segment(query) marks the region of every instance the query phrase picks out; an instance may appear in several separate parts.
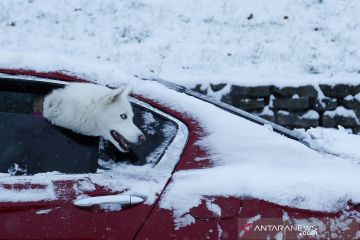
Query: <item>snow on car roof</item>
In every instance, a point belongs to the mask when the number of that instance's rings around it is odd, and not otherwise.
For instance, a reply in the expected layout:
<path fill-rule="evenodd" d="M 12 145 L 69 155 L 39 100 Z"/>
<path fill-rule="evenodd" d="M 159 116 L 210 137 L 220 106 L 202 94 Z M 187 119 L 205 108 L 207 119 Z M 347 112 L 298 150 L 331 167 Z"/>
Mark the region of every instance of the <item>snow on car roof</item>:
<path fill-rule="evenodd" d="M 323 211 L 336 211 L 344 208 L 348 200 L 360 202 L 360 189 L 357 185 L 360 180 L 360 152 L 351 153 L 353 157 L 347 157 L 346 150 L 343 146 L 339 157 L 315 151 L 298 142 L 279 135 L 267 127 L 261 126 L 227 112 L 193 97 L 171 90 L 156 82 L 140 80 L 124 72 L 115 65 L 106 63 L 93 65 L 84 63 L 76 65 L 74 61 L 48 65 L 40 61 L 38 69 L 32 61 L 25 63 L 16 61 L 14 66 L 41 71 L 51 71 L 61 69 L 66 69 L 72 72 L 76 72 L 81 76 L 101 84 L 118 85 L 126 83 L 133 85 L 134 92 L 159 102 L 176 110 L 189 114 L 200 123 L 207 134 L 197 143 L 207 149 L 214 164 L 211 168 L 179 171 L 174 174 L 173 180 L 162 197 L 160 206 L 174 211 L 176 219 L 181 223 L 181 216 L 191 208 L 197 206 L 205 196 L 231 196 L 250 197 L 267 200 L 279 204 L 298 208 Z M 161 178 L 161 171 L 155 174 L 145 167 L 129 166 L 122 165 L 118 176 L 127 184 L 131 185 L 133 192 L 143 192 L 147 187 L 152 190 L 144 192 L 152 196 L 146 203 L 152 203 L 154 194 L 158 193 L 161 189 L 157 189 L 147 181 L 140 181 L 136 183 L 131 183 L 123 176 L 132 176 L 138 174 L 142 177 L 150 176 L 148 179 Z M 339 134 L 339 139 L 352 139 L 347 143 L 354 148 L 360 144 L 359 137 L 334 130 L 334 135 Z M 97 179 L 96 183 L 102 183 L 116 190 L 116 184 L 108 179 Z M 326 143 L 327 139 L 317 138 L 316 146 L 322 146 L 322 142 Z M 333 146 L 332 152 L 336 153 L 336 145 L 328 144 L 323 147 Z"/>

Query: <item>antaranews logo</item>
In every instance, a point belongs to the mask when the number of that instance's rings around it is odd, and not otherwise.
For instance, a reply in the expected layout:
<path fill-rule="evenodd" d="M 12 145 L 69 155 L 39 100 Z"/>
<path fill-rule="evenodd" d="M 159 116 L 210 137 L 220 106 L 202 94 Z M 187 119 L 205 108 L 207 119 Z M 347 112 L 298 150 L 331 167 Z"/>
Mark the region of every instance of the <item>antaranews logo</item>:
<path fill-rule="evenodd" d="M 356 239 L 351 237 L 352 236 L 356 237 L 357 233 L 359 227 L 355 219 L 348 219 L 343 222 L 344 219 L 315 218 L 305 219 L 299 219 L 267 218 L 263 218 L 259 215 L 249 218 L 238 218 L 238 239 L 241 240 L 270 239 L 321 239 L 324 237 L 332 240 L 336 234 L 339 240 L 346 236 L 346 239 Z M 339 225 L 339 229 L 335 227 Z M 345 224 L 347 228 L 344 228 Z"/>
<path fill-rule="evenodd" d="M 249 229 L 252 229 L 252 223 L 249 223 L 243 226 L 241 226 L 240 225 L 239 230 L 242 234 L 243 235 L 245 235 L 247 233 L 251 233 L 251 230 Z"/>
<path fill-rule="evenodd" d="M 261 218 L 257 220 L 253 218 L 254 219 L 248 219 L 245 223 L 239 219 L 238 228 L 238 239 L 259 239 L 264 238 L 264 239 L 268 236 L 280 236 L 278 237 L 292 236 L 297 238 L 306 236 L 307 238 L 312 237 L 316 238 L 318 235 L 318 226 L 314 224 L 306 225 L 308 224 L 297 224 L 288 222 L 284 222 L 283 219 L 271 218 Z"/>

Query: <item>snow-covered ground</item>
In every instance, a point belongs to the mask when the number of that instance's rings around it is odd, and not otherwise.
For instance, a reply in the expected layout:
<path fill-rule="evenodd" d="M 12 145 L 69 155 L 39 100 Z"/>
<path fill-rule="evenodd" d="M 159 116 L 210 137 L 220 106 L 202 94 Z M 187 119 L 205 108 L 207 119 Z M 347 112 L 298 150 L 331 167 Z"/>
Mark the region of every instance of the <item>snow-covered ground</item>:
<path fill-rule="evenodd" d="M 357 0 L 293 0 L 254 1 L 250 0 L 222 0 L 206 1 L 176 0 L 172 1 L 158 0 L 107 1 L 63 0 L 56 1 L 36 0 L 1 0 L 0 5 L 0 59 L 3 64 L 9 55 L 16 58 L 30 58 L 34 55 L 39 56 L 50 65 L 60 57 L 66 61 L 95 62 L 102 60 L 113 64 L 131 73 L 151 74 L 192 86 L 196 82 L 233 82 L 250 85 L 273 83 L 280 85 L 295 85 L 322 82 L 328 83 L 343 82 L 360 83 L 360 20 L 358 16 L 360 5 Z"/>

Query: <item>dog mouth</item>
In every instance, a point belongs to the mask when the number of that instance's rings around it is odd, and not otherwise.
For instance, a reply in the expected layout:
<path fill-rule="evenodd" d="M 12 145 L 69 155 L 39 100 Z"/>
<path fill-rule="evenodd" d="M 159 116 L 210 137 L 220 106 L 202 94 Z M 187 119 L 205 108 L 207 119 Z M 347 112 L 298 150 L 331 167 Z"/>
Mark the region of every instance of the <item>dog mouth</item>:
<path fill-rule="evenodd" d="M 110 132 L 112 137 L 113 137 L 124 150 L 128 151 L 130 148 L 130 143 L 120 134 L 116 131 L 115 130 L 111 130 Z"/>

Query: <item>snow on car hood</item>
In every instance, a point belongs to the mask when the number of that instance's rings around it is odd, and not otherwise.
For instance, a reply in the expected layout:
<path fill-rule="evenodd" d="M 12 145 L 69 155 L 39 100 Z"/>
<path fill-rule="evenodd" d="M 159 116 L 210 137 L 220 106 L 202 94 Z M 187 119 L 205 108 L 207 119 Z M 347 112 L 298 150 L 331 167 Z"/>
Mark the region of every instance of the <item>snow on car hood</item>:
<path fill-rule="evenodd" d="M 179 218 L 191 208 L 197 206 L 204 196 L 244 196 L 262 199 L 283 205 L 299 208 L 324 211 L 335 211 L 343 208 L 348 200 L 360 202 L 360 189 L 357 185 L 360 181 L 360 167 L 359 160 L 360 154 L 355 157 L 348 157 L 342 152 L 339 157 L 315 151 L 296 141 L 287 138 L 275 133 L 267 127 L 261 126 L 224 111 L 212 105 L 181 93 L 175 92 L 155 82 L 141 81 L 125 73 L 110 63 L 102 64 L 85 64 L 77 65 L 71 62 L 52 63 L 48 65 L 40 60 L 38 68 L 32 59 L 26 63 L 17 61 L 11 62 L 25 69 L 51 70 L 62 69 L 67 69 L 98 83 L 117 85 L 124 83 L 129 83 L 133 86 L 134 92 L 155 100 L 180 112 L 188 113 L 201 124 L 207 134 L 198 144 L 207 149 L 214 166 L 207 169 L 196 169 L 176 172 L 173 176 L 173 180 L 162 197 L 160 206 L 174 211 L 175 217 Z M 359 136 L 349 135 L 348 145 L 352 149 L 359 145 L 354 140 L 359 141 Z M 149 168 L 141 172 L 141 166 L 137 167 L 131 166 L 131 175 L 150 173 Z M 326 136 L 313 140 L 319 146 L 329 147 Z M 146 182 L 142 180 L 141 184 L 133 185 L 142 189 L 147 189 Z M 334 143 L 331 147 L 332 152 L 336 153 L 338 147 Z M 151 195 L 162 190 L 152 187 Z M 156 174 L 151 174 L 151 178 L 156 178 Z M 347 151 L 343 146 L 340 151 Z M 135 167 L 139 171 L 132 171 Z"/>

